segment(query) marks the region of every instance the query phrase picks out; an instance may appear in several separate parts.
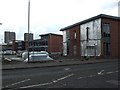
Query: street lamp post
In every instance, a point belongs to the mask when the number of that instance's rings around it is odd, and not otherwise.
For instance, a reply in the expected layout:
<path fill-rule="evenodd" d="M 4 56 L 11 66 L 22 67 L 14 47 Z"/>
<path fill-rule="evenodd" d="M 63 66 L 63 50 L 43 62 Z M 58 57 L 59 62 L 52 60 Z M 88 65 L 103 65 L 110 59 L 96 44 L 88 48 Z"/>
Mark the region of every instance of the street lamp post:
<path fill-rule="evenodd" d="M 28 2 L 28 63 L 29 61 L 29 37 L 30 25 L 30 0 Z"/>

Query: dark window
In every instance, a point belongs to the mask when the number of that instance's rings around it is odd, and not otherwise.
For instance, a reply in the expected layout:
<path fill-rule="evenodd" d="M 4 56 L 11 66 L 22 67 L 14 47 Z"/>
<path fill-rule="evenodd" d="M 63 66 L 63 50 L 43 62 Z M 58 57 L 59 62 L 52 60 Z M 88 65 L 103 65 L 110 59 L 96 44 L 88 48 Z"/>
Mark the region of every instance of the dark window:
<path fill-rule="evenodd" d="M 70 36 L 69 31 L 66 31 L 66 39 L 69 40 L 70 38 Z"/>
<path fill-rule="evenodd" d="M 105 56 L 109 56 L 110 54 L 110 44 L 111 46 L 110 37 L 110 24 L 106 23 L 103 23 L 103 29 L 102 27 L 103 32 L 103 36 L 104 44 L 104 54 Z"/>
<path fill-rule="evenodd" d="M 87 41 L 89 40 L 89 27 L 86 28 L 86 29 Z"/>

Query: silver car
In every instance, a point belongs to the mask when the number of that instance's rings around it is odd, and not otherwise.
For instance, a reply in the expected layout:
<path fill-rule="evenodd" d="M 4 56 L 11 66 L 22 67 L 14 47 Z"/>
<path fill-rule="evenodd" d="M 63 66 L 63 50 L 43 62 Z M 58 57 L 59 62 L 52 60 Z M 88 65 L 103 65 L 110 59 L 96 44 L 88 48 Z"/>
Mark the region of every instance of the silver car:
<path fill-rule="evenodd" d="M 29 55 L 29 62 L 43 61 L 46 61 L 53 60 L 51 57 L 50 58 L 48 52 L 44 51 L 40 51 L 42 52 L 30 52 Z M 26 53 L 24 53 L 23 56 L 24 62 L 28 62 L 28 52 Z"/>

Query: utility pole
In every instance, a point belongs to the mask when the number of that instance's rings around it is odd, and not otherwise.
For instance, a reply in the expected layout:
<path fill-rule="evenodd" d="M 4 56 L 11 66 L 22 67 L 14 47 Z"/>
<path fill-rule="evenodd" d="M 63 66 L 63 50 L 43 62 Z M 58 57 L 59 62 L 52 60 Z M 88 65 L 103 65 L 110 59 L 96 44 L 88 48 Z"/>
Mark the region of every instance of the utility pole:
<path fill-rule="evenodd" d="M 28 63 L 29 61 L 29 37 L 30 25 L 30 0 L 28 2 Z"/>

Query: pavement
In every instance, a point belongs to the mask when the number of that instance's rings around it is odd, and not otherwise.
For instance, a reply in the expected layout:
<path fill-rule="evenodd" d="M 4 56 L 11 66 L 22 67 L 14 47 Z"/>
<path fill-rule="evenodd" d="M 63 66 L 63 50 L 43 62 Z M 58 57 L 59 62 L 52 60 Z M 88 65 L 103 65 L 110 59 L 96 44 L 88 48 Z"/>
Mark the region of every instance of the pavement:
<path fill-rule="evenodd" d="M 88 64 L 100 63 L 111 62 L 120 61 L 117 59 L 93 59 L 87 60 L 73 59 L 63 59 L 59 60 L 55 60 L 47 62 L 39 62 L 35 63 L 37 62 L 32 63 L 28 63 L 22 62 L 18 61 L 20 62 L 16 61 L 19 63 L 4 64 L 2 66 L 2 70 L 7 70 L 20 69 L 24 69 L 29 68 L 27 69 L 32 68 L 38 68 L 51 67 L 64 66 L 73 65 Z"/>

